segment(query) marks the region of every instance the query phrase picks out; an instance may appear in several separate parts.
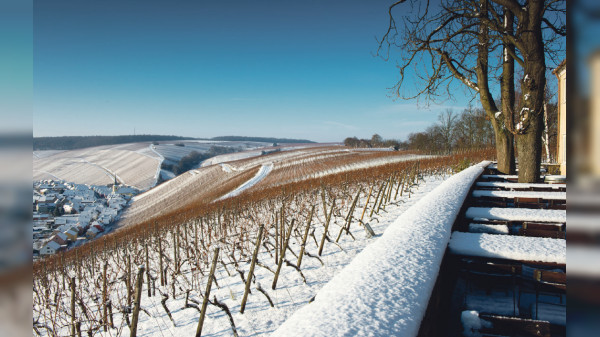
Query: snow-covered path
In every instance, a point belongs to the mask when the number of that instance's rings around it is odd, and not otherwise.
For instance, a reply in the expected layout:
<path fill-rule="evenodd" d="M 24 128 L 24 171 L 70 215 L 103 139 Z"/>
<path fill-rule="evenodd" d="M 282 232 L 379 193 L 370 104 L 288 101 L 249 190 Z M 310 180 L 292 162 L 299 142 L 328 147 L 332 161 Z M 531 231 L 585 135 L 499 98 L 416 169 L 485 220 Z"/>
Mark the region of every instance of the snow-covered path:
<path fill-rule="evenodd" d="M 261 166 L 261 167 L 255 176 L 241 185 L 233 191 L 228 193 L 217 200 L 220 200 L 232 197 L 238 195 L 244 191 L 250 188 L 262 180 L 270 173 L 273 168 L 273 163 L 268 163 L 270 164 L 265 164 Z M 225 169 L 225 166 L 222 167 Z M 228 165 L 230 168 L 232 167 Z"/>

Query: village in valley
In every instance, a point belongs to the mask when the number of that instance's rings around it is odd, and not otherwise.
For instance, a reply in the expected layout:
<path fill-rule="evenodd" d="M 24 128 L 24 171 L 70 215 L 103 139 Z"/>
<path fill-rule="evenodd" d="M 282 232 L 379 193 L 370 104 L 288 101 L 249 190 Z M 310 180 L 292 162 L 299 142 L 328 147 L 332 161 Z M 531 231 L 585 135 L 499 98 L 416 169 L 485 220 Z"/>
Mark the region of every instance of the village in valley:
<path fill-rule="evenodd" d="M 43 256 L 49 255 L 75 247 L 104 234 L 112 230 L 122 211 L 139 191 L 132 187 L 118 184 L 116 177 L 115 182 L 109 185 L 94 185 L 80 184 L 58 180 L 41 180 L 33 182 L 33 260 L 38 259 Z"/>

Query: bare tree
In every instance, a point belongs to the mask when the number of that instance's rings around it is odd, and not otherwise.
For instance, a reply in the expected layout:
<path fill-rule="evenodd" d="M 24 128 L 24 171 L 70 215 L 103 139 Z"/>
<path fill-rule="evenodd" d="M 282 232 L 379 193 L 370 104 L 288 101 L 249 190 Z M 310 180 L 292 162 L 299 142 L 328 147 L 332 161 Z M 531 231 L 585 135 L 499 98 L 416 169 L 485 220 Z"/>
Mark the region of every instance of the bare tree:
<path fill-rule="evenodd" d="M 401 52 L 399 66 L 400 77 L 393 90 L 395 96 L 405 99 L 422 98 L 429 102 L 436 102 L 452 98 L 454 94 L 451 90 L 453 81 L 461 82 L 473 96 L 477 95 L 494 129 L 499 172 L 512 173 L 514 168 L 513 134 L 519 139 L 521 169 L 519 181 L 534 181 L 531 171 L 539 168 L 539 159 L 540 137 L 533 137 L 538 135 L 536 125 L 532 125 L 529 116 L 527 125 L 521 125 L 519 131 L 511 128 L 514 116 L 514 63 L 515 59 L 528 73 L 541 69 L 534 77 L 528 77 L 528 100 L 536 91 L 537 85 L 542 83 L 545 72 L 544 53 L 555 56 L 556 50 L 552 44 L 564 31 L 561 17 L 564 0 L 531 0 L 521 6 L 517 0 L 447 0 L 440 3 L 400 0 L 389 6 L 389 28 L 379 42 L 377 54 L 388 59 L 390 47 L 398 47 Z M 412 93 L 404 83 L 407 74 L 413 67 L 417 67 L 415 74 L 417 89 Z M 497 108 L 492 92 L 500 84 L 503 111 Z M 398 25 L 393 12 L 403 5 L 402 27 Z M 542 23 L 551 30 L 551 34 L 541 35 Z M 541 112 L 533 107 L 524 106 L 531 111 Z M 536 140 L 538 144 L 527 141 L 528 137 Z M 543 16 L 550 12 L 552 20 Z M 499 78 L 499 83 L 491 80 Z"/>
<path fill-rule="evenodd" d="M 452 109 L 447 109 L 438 116 L 439 126 L 439 132 L 440 132 L 444 148 L 446 153 L 450 153 L 452 149 L 455 138 L 455 129 L 458 117 Z"/>
<path fill-rule="evenodd" d="M 516 19 L 516 30 L 514 34 L 498 27 L 498 22 L 492 18 L 487 23 L 495 29 L 502 40 L 513 46 L 519 51 L 519 55 L 511 55 L 522 67 L 525 74 L 521 82 L 521 103 L 505 118 L 508 128 L 516 137 L 519 160 L 519 182 L 533 182 L 539 179 L 539 173 L 541 161 L 541 141 L 544 128 L 544 106 L 546 82 L 546 56 L 551 59 L 556 55 L 557 48 L 552 48 L 554 42 L 561 37 L 566 36 L 566 25 L 563 18 L 566 13 L 565 0 L 530 0 L 522 4 L 516 0 L 491 0 L 511 13 Z M 544 29 L 549 32 L 544 35 Z"/>

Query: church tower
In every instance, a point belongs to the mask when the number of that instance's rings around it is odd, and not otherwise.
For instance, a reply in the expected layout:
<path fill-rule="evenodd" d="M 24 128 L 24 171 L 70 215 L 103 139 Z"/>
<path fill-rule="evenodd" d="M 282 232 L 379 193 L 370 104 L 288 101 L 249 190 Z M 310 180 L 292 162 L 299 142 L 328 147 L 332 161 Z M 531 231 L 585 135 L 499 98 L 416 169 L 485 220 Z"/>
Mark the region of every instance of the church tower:
<path fill-rule="evenodd" d="M 118 184 L 117 180 L 116 173 L 114 173 L 114 181 L 112 190 L 113 194 L 116 194 L 117 192 L 117 184 Z"/>

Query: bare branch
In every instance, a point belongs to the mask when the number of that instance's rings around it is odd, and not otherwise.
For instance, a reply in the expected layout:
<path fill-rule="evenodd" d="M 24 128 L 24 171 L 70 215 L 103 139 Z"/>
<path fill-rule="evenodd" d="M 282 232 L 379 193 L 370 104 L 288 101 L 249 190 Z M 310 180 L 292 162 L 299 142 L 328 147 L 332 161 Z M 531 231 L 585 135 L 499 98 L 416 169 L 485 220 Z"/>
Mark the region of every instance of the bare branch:
<path fill-rule="evenodd" d="M 525 12 L 521 7 L 519 3 L 515 0 L 490 0 L 493 2 L 505 7 L 515 14 L 514 15 L 521 20 L 525 14 Z"/>
<path fill-rule="evenodd" d="M 552 24 L 547 18 L 542 18 L 542 22 L 544 23 L 550 28 L 557 34 L 561 36 L 565 36 L 567 35 L 566 30 L 566 26 L 557 27 Z"/>

